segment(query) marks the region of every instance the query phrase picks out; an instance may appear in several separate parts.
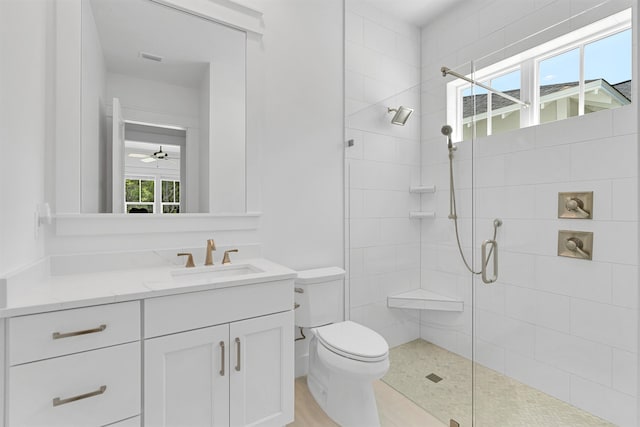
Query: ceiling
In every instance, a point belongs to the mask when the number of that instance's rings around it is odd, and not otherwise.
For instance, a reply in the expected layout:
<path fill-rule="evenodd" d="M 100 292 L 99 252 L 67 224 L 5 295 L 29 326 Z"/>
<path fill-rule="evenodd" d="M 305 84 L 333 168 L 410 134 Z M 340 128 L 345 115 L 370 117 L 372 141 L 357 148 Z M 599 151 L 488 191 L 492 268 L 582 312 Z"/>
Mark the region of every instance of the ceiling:
<path fill-rule="evenodd" d="M 108 71 L 187 87 L 198 88 L 211 63 L 226 61 L 244 61 L 245 49 L 245 37 L 244 33 L 210 21 L 206 20 L 145 0 L 92 0 L 83 3 L 83 7 L 90 5 Z M 164 58 L 161 63 L 141 58 L 141 51 Z"/>
<path fill-rule="evenodd" d="M 421 27 L 444 11 L 450 8 L 463 0 L 359 0 L 393 16 L 417 26 Z"/>

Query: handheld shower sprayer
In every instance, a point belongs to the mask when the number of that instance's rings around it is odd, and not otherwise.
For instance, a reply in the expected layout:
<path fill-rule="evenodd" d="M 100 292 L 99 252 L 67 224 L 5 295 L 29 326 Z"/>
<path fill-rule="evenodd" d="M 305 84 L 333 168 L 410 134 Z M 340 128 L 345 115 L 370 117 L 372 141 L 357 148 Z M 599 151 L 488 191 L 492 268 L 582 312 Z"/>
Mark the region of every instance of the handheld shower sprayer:
<path fill-rule="evenodd" d="M 483 282 L 489 284 L 497 281 L 497 229 L 503 225 L 502 219 L 496 218 L 493 222 L 493 238 L 483 242 L 482 251 L 483 257 L 480 271 L 475 271 L 465 257 L 460 240 L 458 225 L 458 219 L 456 207 L 456 202 L 453 163 L 453 153 L 457 148 L 452 141 L 452 135 L 453 129 L 450 125 L 446 124 L 441 129 L 441 133 L 447 137 L 447 145 L 449 153 L 449 192 L 450 210 L 448 218 L 453 220 L 456 240 L 459 253 L 467 270 L 476 275 L 482 275 Z M 491 279 L 486 277 L 486 271 L 488 263 L 492 256 L 494 257 L 494 275 Z M 486 251 L 486 245 L 491 245 L 487 256 Z"/>
<path fill-rule="evenodd" d="M 441 133 L 445 136 L 447 136 L 447 146 L 450 152 L 456 150 L 456 148 L 453 144 L 451 135 L 452 135 L 453 130 L 451 126 L 446 124 L 441 128 Z"/>

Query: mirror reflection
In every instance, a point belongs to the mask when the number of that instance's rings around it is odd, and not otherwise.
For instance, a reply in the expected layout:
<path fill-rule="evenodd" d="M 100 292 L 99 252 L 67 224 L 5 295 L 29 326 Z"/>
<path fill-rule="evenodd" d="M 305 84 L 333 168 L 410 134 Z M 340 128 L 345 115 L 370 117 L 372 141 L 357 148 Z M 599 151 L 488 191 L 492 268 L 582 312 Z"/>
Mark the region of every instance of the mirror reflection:
<path fill-rule="evenodd" d="M 82 0 L 82 121 L 81 125 L 82 153 L 82 213 L 145 213 L 152 214 L 245 212 L 245 33 L 180 11 L 154 0 Z"/>

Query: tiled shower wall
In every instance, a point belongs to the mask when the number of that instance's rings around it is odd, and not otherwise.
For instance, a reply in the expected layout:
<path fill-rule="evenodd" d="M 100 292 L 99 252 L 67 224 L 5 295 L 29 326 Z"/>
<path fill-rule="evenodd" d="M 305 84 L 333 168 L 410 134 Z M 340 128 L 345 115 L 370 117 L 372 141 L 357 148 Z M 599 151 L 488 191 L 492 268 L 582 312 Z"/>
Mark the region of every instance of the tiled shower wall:
<path fill-rule="evenodd" d="M 633 75 L 634 103 L 625 107 L 483 138 L 475 142 L 472 161 L 469 143 L 460 143 L 455 162 L 461 236 L 468 255 L 472 237 L 471 210 L 476 213 L 475 246 L 492 235 L 491 221 L 497 216 L 505 221 L 498 233 L 500 252 L 499 282 L 489 286 L 478 280 L 472 285 L 469 273 L 463 267 L 456 249 L 452 221 L 447 219 L 449 208 L 448 157 L 441 126 L 446 123 L 445 84 L 452 79 L 440 77 L 440 66 L 456 67 L 501 49 L 600 2 L 591 1 L 483 0 L 453 10 L 422 29 L 423 118 L 422 123 L 422 184 L 436 184 L 436 195 L 423 195 L 423 208 L 436 210 L 436 220 L 422 220 L 422 287 L 465 300 L 464 313 L 421 313 L 421 337 L 470 358 L 472 316 L 475 322 L 475 359 L 482 364 L 624 427 L 637 425 L 638 196 L 637 69 Z M 491 56 L 497 61 L 637 3 L 627 0 L 614 0 L 569 22 Z M 557 257 L 557 234 L 560 229 L 592 231 L 594 235 L 593 261 Z M 557 219 L 557 192 L 594 191 L 594 220 Z M 476 296 L 475 313 L 471 315 L 472 291 Z M 477 192 L 471 198 L 471 178 Z M 635 32 L 634 55 L 639 51 Z M 469 73 L 468 64 L 457 71 Z M 491 63 L 485 59 L 478 68 Z M 634 28 L 638 12 L 634 10 Z"/>
<path fill-rule="evenodd" d="M 419 210 L 420 197 L 409 193 L 409 186 L 420 181 L 420 91 L 415 86 L 419 83 L 420 69 L 420 32 L 418 28 L 394 19 L 356 0 L 346 0 L 346 137 L 354 141 L 354 146 L 346 148 L 346 217 L 348 269 L 349 310 L 351 319 L 368 326 L 382 334 L 392 347 L 419 337 L 418 313 L 387 309 L 386 296 L 420 287 L 420 220 L 409 220 L 409 210 Z M 390 125 L 391 114 L 387 114 L 387 107 L 396 107 L 401 104 L 416 109 L 405 127 Z"/>

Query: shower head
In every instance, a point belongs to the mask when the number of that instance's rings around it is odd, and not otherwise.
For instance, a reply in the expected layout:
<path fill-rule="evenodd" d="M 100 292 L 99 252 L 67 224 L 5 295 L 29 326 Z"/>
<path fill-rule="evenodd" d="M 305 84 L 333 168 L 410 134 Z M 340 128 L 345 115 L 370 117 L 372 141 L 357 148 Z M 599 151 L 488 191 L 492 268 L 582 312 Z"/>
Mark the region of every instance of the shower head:
<path fill-rule="evenodd" d="M 451 137 L 453 130 L 453 128 L 449 125 L 445 124 L 441 129 L 441 133 L 447 137 L 447 145 L 450 152 L 456 149 L 452 142 L 452 137 Z"/>
<path fill-rule="evenodd" d="M 413 112 L 414 110 L 410 108 L 402 106 L 397 107 L 399 108 L 388 108 L 388 113 L 395 112 L 395 114 L 391 121 L 392 124 L 397 125 L 404 126 L 406 123 L 409 117 Z"/>

